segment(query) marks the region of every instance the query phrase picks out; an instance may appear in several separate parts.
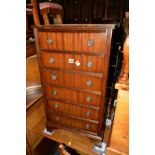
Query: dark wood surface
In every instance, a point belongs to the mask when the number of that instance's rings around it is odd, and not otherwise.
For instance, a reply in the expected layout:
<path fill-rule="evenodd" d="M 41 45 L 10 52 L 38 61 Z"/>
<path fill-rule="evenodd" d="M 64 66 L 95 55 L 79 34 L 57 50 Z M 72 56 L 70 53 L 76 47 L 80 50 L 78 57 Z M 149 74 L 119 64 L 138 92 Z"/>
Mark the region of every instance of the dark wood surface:
<path fill-rule="evenodd" d="M 66 25 L 60 25 L 42 26 L 34 27 L 34 31 L 38 58 L 42 85 L 43 87 L 43 94 L 44 98 L 47 121 L 47 128 L 49 131 L 55 128 L 67 128 L 73 130 L 79 131 L 91 135 L 95 135 L 99 138 L 102 134 L 104 105 L 105 99 L 106 88 L 106 84 L 108 73 L 108 65 L 109 61 L 112 30 L 115 25 L 110 24 L 100 25 L 72 25 L 68 24 Z M 84 52 L 83 55 L 81 57 L 76 55 L 66 54 L 65 55 L 65 51 L 70 51 L 74 52 L 75 51 Z M 95 56 L 89 56 L 89 53 L 97 52 L 105 53 L 105 56 L 99 56 L 94 59 Z M 86 61 L 88 58 L 92 60 L 94 64 L 94 69 L 92 66 L 88 69 Z M 51 109 L 53 108 L 48 105 L 53 103 L 54 105 L 55 103 L 59 104 L 59 110 Z M 86 97 L 91 97 L 92 102 L 86 101 Z M 88 107 L 90 105 L 98 108 L 98 110 L 94 109 Z M 42 48 L 50 50 L 48 52 L 43 52 Z M 59 50 L 64 50 L 64 53 L 59 54 Z M 85 104 L 85 102 L 87 106 L 79 106 L 79 104 Z M 58 68 L 60 67 L 61 70 L 55 70 L 55 67 Z M 89 72 L 94 74 L 89 75 L 85 74 Z M 56 99 L 57 101 L 50 100 L 48 99 Z M 53 49 L 55 53 L 50 53 Z M 88 53 L 86 56 L 84 53 Z M 52 59 L 54 54 L 54 60 Z M 102 75 L 99 78 L 98 75 Z M 49 64 L 55 64 L 53 65 L 49 65 Z M 52 70 L 50 67 L 52 66 Z M 88 71 L 85 73 L 83 72 Z"/>

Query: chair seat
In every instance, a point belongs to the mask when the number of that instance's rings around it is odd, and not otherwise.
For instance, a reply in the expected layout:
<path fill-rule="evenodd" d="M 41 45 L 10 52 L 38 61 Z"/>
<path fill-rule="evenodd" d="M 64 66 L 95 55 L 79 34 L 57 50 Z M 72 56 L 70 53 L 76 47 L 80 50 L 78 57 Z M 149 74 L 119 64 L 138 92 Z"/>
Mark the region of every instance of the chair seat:
<path fill-rule="evenodd" d="M 56 3 L 50 2 L 41 2 L 43 3 L 39 3 L 39 6 L 40 10 L 46 9 L 47 8 L 59 10 L 62 10 L 62 6 Z M 30 8 L 26 8 L 26 12 L 30 13 L 31 11 L 32 13 L 32 9 Z"/>
<path fill-rule="evenodd" d="M 62 10 L 62 6 L 56 3 L 50 2 L 41 2 L 43 3 L 39 3 L 39 6 L 41 10 L 47 8 L 58 9 Z"/>

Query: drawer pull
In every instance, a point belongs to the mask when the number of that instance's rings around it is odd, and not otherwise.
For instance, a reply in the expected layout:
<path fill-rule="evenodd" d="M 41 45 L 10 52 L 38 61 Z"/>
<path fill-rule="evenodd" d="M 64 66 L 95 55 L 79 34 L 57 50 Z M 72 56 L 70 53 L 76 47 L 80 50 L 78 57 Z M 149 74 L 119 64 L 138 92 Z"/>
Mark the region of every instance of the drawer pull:
<path fill-rule="evenodd" d="M 50 58 L 49 61 L 49 63 L 53 64 L 55 61 L 55 59 L 54 58 Z"/>
<path fill-rule="evenodd" d="M 53 44 L 53 41 L 50 37 L 48 40 L 47 38 L 47 42 L 49 45 Z"/>
<path fill-rule="evenodd" d="M 89 129 L 90 127 L 90 125 L 88 124 L 86 124 L 86 129 Z"/>
<path fill-rule="evenodd" d="M 90 47 L 92 47 L 94 45 L 94 41 L 90 39 L 87 41 L 87 45 Z"/>
<path fill-rule="evenodd" d="M 93 84 L 92 80 L 87 80 L 86 84 L 88 85 L 86 86 L 92 86 Z"/>
<path fill-rule="evenodd" d="M 58 94 L 56 90 L 52 90 L 52 92 L 51 92 L 53 96 L 57 95 Z"/>
<path fill-rule="evenodd" d="M 60 119 L 58 115 L 56 118 L 56 121 L 59 121 Z"/>
<path fill-rule="evenodd" d="M 57 78 L 56 74 L 52 74 L 51 76 L 51 80 L 56 80 Z"/>
<path fill-rule="evenodd" d="M 88 61 L 87 63 L 87 67 L 91 68 L 93 66 L 93 62 L 92 61 Z"/>
<path fill-rule="evenodd" d="M 90 111 L 87 111 L 86 114 L 87 117 L 90 116 Z"/>
<path fill-rule="evenodd" d="M 56 109 L 60 106 L 57 104 L 55 104 L 54 107 Z"/>
<path fill-rule="evenodd" d="M 88 102 L 92 101 L 92 99 L 89 95 L 86 99 L 87 103 Z"/>

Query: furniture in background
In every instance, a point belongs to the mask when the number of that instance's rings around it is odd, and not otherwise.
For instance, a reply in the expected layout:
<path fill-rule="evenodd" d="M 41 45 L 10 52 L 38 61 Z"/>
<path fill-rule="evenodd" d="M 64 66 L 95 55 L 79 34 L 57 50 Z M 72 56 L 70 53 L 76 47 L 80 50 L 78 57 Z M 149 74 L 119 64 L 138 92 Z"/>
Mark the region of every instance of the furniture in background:
<path fill-rule="evenodd" d="M 31 25 L 40 25 L 42 24 L 41 20 L 43 17 L 43 24 L 48 25 L 50 24 L 49 17 L 50 16 L 52 16 L 53 22 L 51 23 L 56 24 L 62 24 L 62 18 L 63 10 L 61 5 L 55 3 L 49 2 L 37 3 L 37 0 L 31 0 L 31 3 L 26 5 L 26 57 L 28 57 L 32 55 L 36 54 L 35 41 Z"/>
<path fill-rule="evenodd" d="M 113 128 L 112 130 L 110 144 L 107 149 L 106 155 L 128 155 L 129 153 L 129 95 L 128 86 L 127 84 L 119 83 L 120 82 L 116 83 L 116 89 L 118 89 L 117 103 L 116 106 L 114 121 Z"/>
<path fill-rule="evenodd" d="M 37 123 L 44 119 L 44 123 L 46 119 L 45 116 L 45 112 L 42 94 L 42 90 L 41 88 L 39 71 L 37 57 L 38 56 L 34 55 L 32 56 L 27 58 L 26 61 L 26 105 L 26 154 L 29 155 L 43 155 L 41 154 L 48 155 L 53 151 L 57 149 L 57 147 L 55 148 L 56 143 L 40 135 L 33 132 L 33 130 Z"/>
<path fill-rule="evenodd" d="M 66 24 L 86 24 L 90 23 L 92 24 L 111 23 L 120 23 L 122 20 L 122 15 L 125 9 L 126 10 L 128 8 L 129 2 L 128 0 L 85 0 L 38 0 L 38 2 L 45 2 L 52 1 L 52 2 L 60 4 L 63 8 L 64 10 L 63 19 L 63 23 Z"/>
<path fill-rule="evenodd" d="M 124 43 L 123 50 L 123 61 L 122 72 L 121 72 L 117 82 L 115 86 L 116 89 L 118 89 L 117 101 L 115 113 L 113 126 L 112 130 L 111 137 L 109 145 L 107 149 L 106 155 L 128 155 L 129 153 L 129 69 L 128 71 L 129 67 L 129 40 L 128 36 L 127 36 Z"/>

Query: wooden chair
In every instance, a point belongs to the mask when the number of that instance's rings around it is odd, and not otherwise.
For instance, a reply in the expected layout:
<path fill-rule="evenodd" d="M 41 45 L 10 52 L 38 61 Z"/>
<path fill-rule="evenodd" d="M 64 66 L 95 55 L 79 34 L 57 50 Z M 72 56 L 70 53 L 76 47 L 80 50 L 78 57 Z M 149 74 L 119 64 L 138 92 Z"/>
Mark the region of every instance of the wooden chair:
<path fill-rule="evenodd" d="M 27 15 L 28 15 L 32 14 L 33 16 L 35 26 L 36 25 L 40 25 L 39 14 L 41 14 L 43 18 L 44 22 L 45 25 L 49 25 L 50 24 L 48 16 L 48 14 L 52 14 L 54 17 L 54 24 L 62 24 L 62 13 L 63 11 L 62 6 L 56 3 L 50 2 L 43 2 L 38 4 L 37 1 L 38 0 L 31 0 L 31 4 L 27 4 L 26 11 Z"/>
<path fill-rule="evenodd" d="M 37 0 L 31 0 L 31 3 L 26 5 L 26 57 L 32 56 L 32 55 L 36 54 L 35 42 L 34 41 L 33 31 L 28 21 L 28 16 L 33 16 L 34 25 L 41 25 L 40 19 L 39 16 L 42 15 L 43 19 L 45 25 L 49 25 L 50 24 L 48 16 L 49 14 L 52 15 L 53 15 L 53 23 L 56 24 L 62 24 L 62 16 L 63 10 L 61 5 L 55 3 L 49 2 L 37 3 Z"/>

